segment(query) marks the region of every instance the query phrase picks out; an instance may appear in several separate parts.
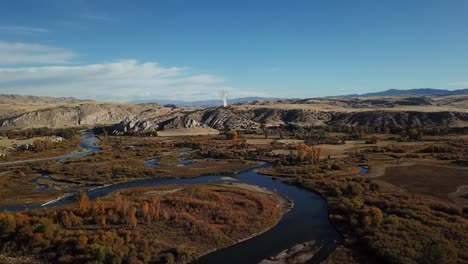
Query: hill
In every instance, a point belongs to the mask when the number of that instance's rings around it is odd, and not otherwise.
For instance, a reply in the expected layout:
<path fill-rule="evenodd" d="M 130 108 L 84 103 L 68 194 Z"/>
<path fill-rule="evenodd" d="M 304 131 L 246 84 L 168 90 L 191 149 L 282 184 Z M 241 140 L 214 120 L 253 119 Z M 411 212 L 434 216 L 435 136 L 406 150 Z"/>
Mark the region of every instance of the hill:
<path fill-rule="evenodd" d="M 116 124 L 130 116 L 139 116 L 144 118 L 146 114 L 154 112 L 163 115 L 167 115 L 172 109 L 163 107 L 156 104 L 137 104 L 115 103 L 83 102 L 81 103 L 74 103 L 48 106 L 42 105 L 39 109 L 25 112 L 13 116 L 5 117 L 0 119 L 0 126 L 3 128 L 13 128 L 17 129 L 46 127 L 51 128 L 78 127 L 87 127 L 99 125 Z"/>
<path fill-rule="evenodd" d="M 319 98 L 313 99 L 252 100 L 234 104 L 224 107 L 212 107 L 197 109 L 180 108 L 175 106 L 161 106 L 157 104 L 116 103 L 90 102 L 79 102 L 63 103 L 58 99 L 59 103 L 35 103 L 25 104 L 31 109 L 23 108 L 21 113 L 0 117 L 0 124 L 2 128 L 12 128 L 16 129 L 44 127 L 54 128 L 71 127 L 89 127 L 103 125 L 113 125 L 113 133 L 120 134 L 129 132 L 154 131 L 165 131 L 159 135 L 170 133 L 182 135 L 215 133 L 229 129 L 245 130 L 256 129 L 266 126 L 296 125 L 301 126 L 369 126 L 381 128 L 402 128 L 410 126 L 435 126 L 468 127 L 468 96 L 457 96 L 407 97 Z M 0 113 L 3 107 L 12 107 L 11 104 L 0 104 Z M 38 98 L 30 101 L 40 101 Z"/>
<path fill-rule="evenodd" d="M 425 88 L 418 88 L 414 89 L 403 90 L 395 89 L 390 89 L 385 91 L 369 93 L 361 94 L 354 94 L 337 96 L 329 97 L 327 98 L 343 98 L 366 97 L 386 97 L 409 96 L 440 96 L 463 95 L 468 95 L 468 89 L 452 90 L 441 89 Z"/>
<path fill-rule="evenodd" d="M 210 100 L 188 101 L 179 100 L 165 99 L 147 99 L 143 100 L 135 100 L 130 103 L 157 103 L 161 105 L 172 105 L 180 107 L 193 108 L 205 108 L 221 106 L 223 105 L 223 101 L 221 99 L 217 100 Z M 227 99 L 227 102 L 230 106 L 231 104 L 246 103 L 256 101 L 271 100 L 275 100 L 275 98 L 253 97 L 243 97 L 240 98 Z"/>
<path fill-rule="evenodd" d="M 0 94 L 0 104 L 48 104 L 53 103 L 51 104 L 64 103 L 74 103 L 88 101 L 90 100 L 81 100 L 76 98 L 70 97 L 59 97 L 37 96 L 25 95 L 11 94 Z"/>

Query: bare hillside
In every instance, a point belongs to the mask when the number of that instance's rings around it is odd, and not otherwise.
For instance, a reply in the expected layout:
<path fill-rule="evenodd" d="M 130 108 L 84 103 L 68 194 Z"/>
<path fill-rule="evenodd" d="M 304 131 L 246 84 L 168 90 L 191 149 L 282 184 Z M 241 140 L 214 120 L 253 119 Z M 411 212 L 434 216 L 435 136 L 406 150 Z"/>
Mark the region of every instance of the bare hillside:
<path fill-rule="evenodd" d="M 31 128 L 46 127 L 55 128 L 70 127 L 89 126 L 113 124 L 118 123 L 128 117 L 139 115 L 143 117 L 149 112 L 156 112 L 165 116 L 171 109 L 154 104 L 131 104 L 105 103 L 87 102 L 85 103 L 64 105 L 39 109 L 21 114 L 12 117 L 4 118 L 0 120 L 1 127 L 6 128 Z"/>
<path fill-rule="evenodd" d="M 0 118 L 0 124 L 2 128 L 16 128 L 49 127 L 53 128 L 107 125 L 115 125 L 113 132 L 117 134 L 133 131 L 180 131 L 189 133 L 191 131 L 221 131 L 229 129 L 236 129 L 241 130 L 292 124 L 300 126 L 369 126 L 383 128 L 390 128 L 414 126 L 435 126 L 468 127 L 468 114 L 467 110 L 468 96 L 448 96 L 446 97 L 396 97 L 386 98 L 382 97 L 314 99 L 294 99 L 270 101 L 259 101 L 222 107 L 191 110 L 175 107 L 164 107 L 154 104 L 109 103 L 89 102 L 76 102 L 53 104 L 44 104 L 44 99 L 37 99 L 37 104 L 31 103 L 25 105 L 31 109 L 24 108 L 21 113 Z M 15 101 L 29 100 L 29 97 L 18 97 Z"/>

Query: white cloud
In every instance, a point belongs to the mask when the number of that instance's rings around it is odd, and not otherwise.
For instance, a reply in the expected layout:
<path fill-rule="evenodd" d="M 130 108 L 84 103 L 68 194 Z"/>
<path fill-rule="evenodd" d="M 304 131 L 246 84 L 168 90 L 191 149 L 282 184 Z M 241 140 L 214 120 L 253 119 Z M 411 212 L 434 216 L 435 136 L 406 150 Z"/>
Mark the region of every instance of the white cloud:
<path fill-rule="evenodd" d="M 0 25 L 0 32 L 5 33 L 15 34 L 26 35 L 36 35 L 48 33 L 49 31 L 48 29 L 37 27 L 31 27 L 16 25 Z"/>
<path fill-rule="evenodd" d="M 452 82 L 447 85 L 454 86 L 463 87 L 465 87 L 463 88 L 468 87 L 468 81 L 460 81 L 456 82 Z"/>
<path fill-rule="evenodd" d="M 72 59 L 76 56 L 73 52 L 66 49 L 37 44 L 15 43 L 4 42 L 0 41 L 0 93 L 57 96 L 72 96 L 80 98 L 113 101 L 128 101 L 142 99 L 171 99 L 194 100 L 219 98 L 219 93 L 222 89 L 230 91 L 230 97 L 259 96 L 263 94 L 229 87 L 221 77 L 208 74 L 192 74 L 188 67 L 164 67 L 155 62 L 139 62 L 135 60 L 123 60 L 114 62 L 79 65 L 71 65 Z"/>
<path fill-rule="evenodd" d="M 156 98 L 191 100 L 197 100 L 211 98 L 218 98 L 220 89 L 229 90 L 231 97 L 257 96 L 262 94 L 245 90 L 236 89 L 226 85 L 223 78 L 207 74 L 189 74 L 189 69 L 185 67 L 163 67 L 154 62 L 143 63 L 133 60 L 126 60 L 109 63 L 83 65 L 79 66 L 48 66 L 0 68 L 0 93 L 11 93 L 56 96 L 71 96 L 88 99 L 126 101 L 141 99 Z"/>
<path fill-rule="evenodd" d="M 57 63 L 61 64 L 70 62 L 70 60 L 76 56 L 76 54 L 68 50 L 61 48 L 37 44 L 15 43 L 6 42 L 0 41 L 0 65 L 8 65 L 31 64 L 53 64 Z"/>

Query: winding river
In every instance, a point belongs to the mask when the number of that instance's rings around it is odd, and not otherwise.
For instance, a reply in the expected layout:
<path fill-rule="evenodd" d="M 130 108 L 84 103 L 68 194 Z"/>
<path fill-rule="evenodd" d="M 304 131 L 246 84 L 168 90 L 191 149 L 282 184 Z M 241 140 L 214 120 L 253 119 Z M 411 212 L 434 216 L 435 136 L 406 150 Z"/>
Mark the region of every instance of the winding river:
<path fill-rule="evenodd" d="M 78 147 L 84 151 L 73 152 L 66 156 L 61 157 L 56 160 L 58 162 L 63 162 L 67 160 L 67 159 L 80 158 L 93 154 L 100 151 L 101 149 L 100 147 L 96 146 L 96 144 L 99 140 L 94 134 L 92 131 L 87 131 L 83 134 L 81 142 Z"/>
<path fill-rule="evenodd" d="M 325 245 L 314 258 L 314 262 L 318 262 L 327 256 L 341 240 L 341 238 L 329 221 L 326 201 L 316 194 L 305 189 L 277 180 L 273 180 L 258 173 L 258 169 L 270 166 L 270 163 L 263 162 L 260 168 L 252 169 L 229 177 L 223 176 L 205 176 L 187 179 L 144 180 L 99 187 L 87 190 L 87 195 L 92 199 L 105 196 L 116 191 L 136 187 L 187 184 L 221 183 L 236 182 L 254 185 L 269 189 L 290 200 L 295 206 L 286 213 L 277 225 L 266 232 L 255 237 L 227 248 L 218 250 L 200 258 L 196 263 L 256 263 L 285 249 L 304 242 L 313 240 L 321 242 Z M 29 209 L 46 208 L 70 204 L 76 202 L 76 196 L 70 196 L 42 205 L 27 205 L 0 207 L 0 211 L 20 211 Z M 99 140 L 90 132 L 85 132 L 81 146 L 87 152 L 73 153 L 65 158 L 75 158 L 93 154 L 101 149 L 94 144 Z M 64 161 L 60 158 L 59 162 Z"/>

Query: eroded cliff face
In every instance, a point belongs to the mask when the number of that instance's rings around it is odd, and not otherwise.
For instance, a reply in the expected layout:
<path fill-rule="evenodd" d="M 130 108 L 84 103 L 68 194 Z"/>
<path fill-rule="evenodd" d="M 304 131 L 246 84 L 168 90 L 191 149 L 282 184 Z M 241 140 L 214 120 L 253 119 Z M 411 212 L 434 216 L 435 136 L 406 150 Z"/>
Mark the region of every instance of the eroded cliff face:
<path fill-rule="evenodd" d="M 453 127 L 464 126 L 468 126 L 468 113 L 454 112 L 430 112 L 400 111 L 396 112 L 378 111 L 371 111 L 367 112 L 341 113 L 335 113 L 334 118 L 327 123 L 330 125 L 341 125 L 362 126 L 385 127 L 393 128 L 394 127 L 423 126 L 449 126 Z"/>
<path fill-rule="evenodd" d="M 55 128 L 72 127 L 89 126 L 115 124 L 120 122 L 130 115 L 139 115 L 148 110 L 161 110 L 163 113 L 165 109 L 158 105 L 153 104 L 149 105 L 122 104 L 104 103 L 100 104 L 96 103 L 88 103 L 75 106 L 63 106 L 41 109 L 1 120 L 0 123 L 2 128 L 33 128 L 44 127 Z"/>
<path fill-rule="evenodd" d="M 468 113 L 457 111 L 434 111 L 384 110 L 365 110 L 361 109 L 346 111 L 327 111 L 304 109 L 282 109 L 276 106 L 266 105 L 251 109 L 235 106 L 190 110 L 174 107 L 164 107 L 154 104 L 127 104 L 105 103 L 84 103 L 73 106 L 61 106 L 42 109 L 0 120 L 1 128 L 30 128 L 47 127 L 54 128 L 108 125 L 115 125 L 112 132 L 119 134 L 131 131 L 154 131 L 197 128 L 214 129 L 221 131 L 232 129 L 241 130 L 292 124 L 300 126 L 319 126 L 336 125 L 384 127 L 389 128 L 415 126 L 442 126 L 461 127 L 468 126 Z"/>
<path fill-rule="evenodd" d="M 329 112 L 298 110 L 287 110 L 264 108 L 252 110 L 240 110 L 232 108 L 218 108 L 214 109 L 199 110 L 189 113 L 178 112 L 175 116 L 163 116 L 157 119 L 148 120 L 136 117 L 127 119 L 121 122 L 115 129 L 116 133 L 132 130 L 140 131 L 143 130 L 156 130 L 203 127 L 204 128 L 213 128 L 222 131 L 230 129 L 242 130 L 247 129 L 257 129 L 263 126 L 276 126 L 289 124 L 293 124 L 301 126 L 318 126 L 337 125 L 382 127 L 394 128 L 399 127 L 404 128 L 410 126 L 468 126 L 468 113 L 454 112 L 424 112 L 402 111 L 372 111 L 350 112 Z"/>

